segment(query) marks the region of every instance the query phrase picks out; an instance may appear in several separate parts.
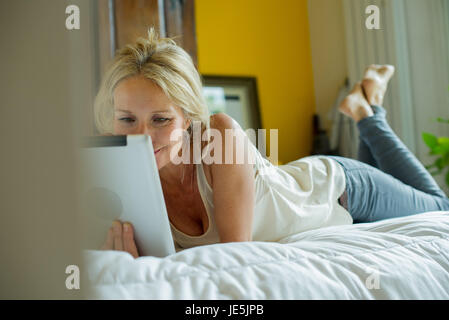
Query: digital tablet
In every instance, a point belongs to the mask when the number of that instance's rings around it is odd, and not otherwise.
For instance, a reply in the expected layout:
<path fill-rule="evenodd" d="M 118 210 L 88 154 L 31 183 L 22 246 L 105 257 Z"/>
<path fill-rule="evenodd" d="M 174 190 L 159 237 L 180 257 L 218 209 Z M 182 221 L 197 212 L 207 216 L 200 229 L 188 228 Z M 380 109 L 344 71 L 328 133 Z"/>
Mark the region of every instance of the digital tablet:
<path fill-rule="evenodd" d="M 113 220 L 133 223 L 135 240 L 140 256 L 150 256 L 163 257 L 175 253 L 175 249 L 156 162 L 152 145 L 151 137 L 147 135 L 129 135 L 127 136 L 96 136 L 83 138 L 80 155 L 80 210 L 83 217 L 82 221 L 87 234 L 82 236 L 85 249 L 99 250 L 106 240 L 108 230 L 112 225 Z"/>

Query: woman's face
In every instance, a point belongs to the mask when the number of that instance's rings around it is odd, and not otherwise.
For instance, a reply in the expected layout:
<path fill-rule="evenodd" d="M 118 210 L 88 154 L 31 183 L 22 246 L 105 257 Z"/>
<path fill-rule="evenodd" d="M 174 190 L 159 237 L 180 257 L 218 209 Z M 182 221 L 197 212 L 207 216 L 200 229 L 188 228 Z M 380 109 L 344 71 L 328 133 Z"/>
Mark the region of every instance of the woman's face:
<path fill-rule="evenodd" d="M 121 81 L 114 90 L 114 118 L 113 127 L 115 135 L 121 135 L 144 134 L 151 136 L 157 164 L 159 170 L 169 163 L 172 150 L 176 147 L 176 155 L 181 146 L 176 141 L 170 141 L 170 137 L 173 131 L 177 129 L 187 129 L 190 124 L 185 118 L 181 108 L 173 104 L 164 93 L 160 87 L 150 80 L 141 76 L 137 76 Z"/>

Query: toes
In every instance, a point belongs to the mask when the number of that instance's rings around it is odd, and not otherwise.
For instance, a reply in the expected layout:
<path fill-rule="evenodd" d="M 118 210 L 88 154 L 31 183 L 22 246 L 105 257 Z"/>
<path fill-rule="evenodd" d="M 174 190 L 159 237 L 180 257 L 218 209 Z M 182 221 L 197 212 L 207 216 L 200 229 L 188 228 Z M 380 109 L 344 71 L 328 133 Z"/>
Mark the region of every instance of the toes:
<path fill-rule="evenodd" d="M 395 66 L 386 64 L 382 65 L 370 64 L 366 69 L 364 77 L 362 83 L 363 91 L 367 101 L 371 105 L 382 105 L 386 90 L 390 79 L 393 75 L 395 71 Z"/>
<path fill-rule="evenodd" d="M 388 81 L 394 73 L 395 71 L 395 67 L 392 65 L 382 65 L 377 69 L 377 73 L 384 78 L 385 81 Z"/>
<path fill-rule="evenodd" d="M 385 68 L 385 73 L 388 78 L 388 79 L 392 77 L 395 71 L 395 67 L 392 65 L 386 65 Z"/>
<path fill-rule="evenodd" d="M 368 65 L 365 69 L 365 75 L 368 71 L 372 70 L 376 70 L 378 67 L 379 66 L 375 64 L 372 64 Z"/>
<path fill-rule="evenodd" d="M 366 68 L 364 74 L 364 78 L 369 78 L 378 76 L 387 78 L 386 80 L 388 81 L 390 77 L 394 74 L 396 68 L 392 65 L 387 65 L 389 64 L 382 65 L 372 64 L 367 67 Z"/>

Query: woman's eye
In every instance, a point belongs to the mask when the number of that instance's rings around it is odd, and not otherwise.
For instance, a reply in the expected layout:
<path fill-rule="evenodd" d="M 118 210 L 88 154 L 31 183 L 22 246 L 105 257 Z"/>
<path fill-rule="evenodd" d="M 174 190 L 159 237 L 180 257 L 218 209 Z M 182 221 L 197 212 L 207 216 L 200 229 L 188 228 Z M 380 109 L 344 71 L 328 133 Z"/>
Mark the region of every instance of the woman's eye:
<path fill-rule="evenodd" d="M 118 120 L 125 122 L 130 123 L 134 122 L 134 119 L 127 117 L 123 118 L 121 118 Z"/>
<path fill-rule="evenodd" d="M 171 119 L 165 118 L 155 118 L 154 121 L 158 123 L 164 123 L 169 120 Z"/>

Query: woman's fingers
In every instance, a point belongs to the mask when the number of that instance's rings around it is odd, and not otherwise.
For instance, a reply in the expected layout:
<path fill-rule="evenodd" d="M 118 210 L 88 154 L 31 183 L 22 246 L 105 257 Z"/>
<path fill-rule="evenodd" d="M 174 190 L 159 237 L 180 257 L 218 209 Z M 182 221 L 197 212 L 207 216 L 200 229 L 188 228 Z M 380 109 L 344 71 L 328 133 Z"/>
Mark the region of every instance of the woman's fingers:
<path fill-rule="evenodd" d="M 134 239 L 134 234 L 132 225 L 129 223 L 124 223 L 123 228 L 123 238 L 124 250 L 129 253 L 135 258 L 139 257 L 139 255 Z"/>
<path fill-rule="evenodd" d="M 101 248 L 101 250 L 112 250 L 125 251 L 131 254 L 135 258 L 139 257 L 138 250 L 134 240 L 134 233 L 133 228 L 131 224 L 127 222 L 122 224 L 120 221 L 115 220 L 112 224 L 108 231 L 107 237 L 105 242 Z"/>
<path fill-rule="evenodd" d="M 113 249 L 116 250 L 123 251 L 122 229 L 122 224 L 118 221 L 114 221 L 113 224 L 113 241 L 114 245 Z"/>
<path fill-rule="evenodd" d="M 101 246 L 101 250 L 113 250 L 114 243 L 113 234 L 113 229 L 111 226 L 108 231 L 106 240 L 102 247 Z"/>

